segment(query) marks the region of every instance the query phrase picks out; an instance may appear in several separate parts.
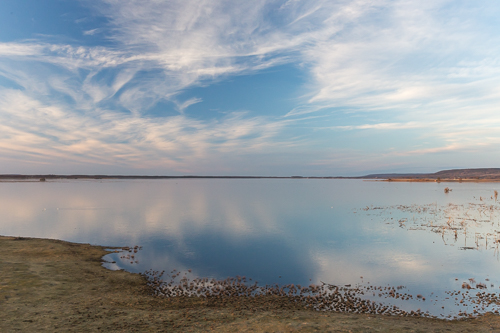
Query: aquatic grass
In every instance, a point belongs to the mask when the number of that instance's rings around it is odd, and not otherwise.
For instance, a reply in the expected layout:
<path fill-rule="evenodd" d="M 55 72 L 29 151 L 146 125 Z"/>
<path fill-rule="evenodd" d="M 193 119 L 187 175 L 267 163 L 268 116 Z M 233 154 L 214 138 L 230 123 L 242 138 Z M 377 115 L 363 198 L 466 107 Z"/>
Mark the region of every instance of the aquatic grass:
<path fill-rule="evenodd" d="M 349 313 L 381 314 L 402 316 L 433 317 L 428 313 L 424 312 L 419 309 L 407 311 L 403 310 L 395 305 L 389 305 L 366 299 L 363 295 L 370 295 L 401 300 L 415 300 L 419 302 L 425 302 L 425 297 L 415 297 L 408 293 L 403 293 L 404 286 L 393 287 L 350 285 L 341 286 L 324 283 L 305 286 L 290 284 L 285 285 L 275 284 L 261 286 L 255 281 L 251 283 L 244 277 L 237 276 L 220 280 L 205 278 L 189 278 L 187 271 L 183 274 L 175 270 L 169 275 L 158 271 L 150 270 L 142 274 L 147 280 L 152 295 L 177 301 L 199 299 L 205 300 L 207 306 L 224 306 L 230 304 L 242 307 L 260 307 L 265 309 L 288 308 L 304 308 L 319 311 L 325 311 Z"/>
<path fill-rule="evenodd" d="M 324 283 L 305 286 L 290 284 L 284 285 L 274 284 L 261 286 L 255 281 L 251 283 L 251 279 L 239 276 L 219 280 L 212 278 L 190 278 L 191 271 L 183 272 L 173 270 L 170 275 L 158 271 L 150 270 L 142 274 L 147 279 L 150 293 L 154 296 L 169 300 L 175 305 L 190 304 L 203 304 L 209 308 L 230 306 L 246 310 L 309 309 L 315 311 L 349 313 L 377 314 L 407 317 L 420 317 L 439 318 L 428 311 L 423 311 L 419 308 L 415 310 L 404 310 L 391 303 L 395 301 L 399 304 L 410 301 L 417 307 L 426 303 L 426 297 L 420 293 L 414 296 L 407 291 L 405 286 L 381 286 L 356 284 L 338 285 Z M 485 292 L 488 288 L 487 279 L 483 282 L 478 282 L 472 277 L 456 286 L 462 290 L 445 291 L 444 299 L 440 300 L 432 293 L 428 297 L 428 302 L 444 301 L 454 297 L 453 302 L 458 311 L 456 315 L 440 316 L 447 319 L 472 318 L 488 312 L 499 314 L 500 294 L 493 292 Z M 377 297 L 381 299 L 386 299 L 389 303 L 372 300 Z"/>
<path fill-rule="evenodd" d="M 381 217 L 386 224 L 395 224 L 404 229 L 411 230 L 426 230 L 441 235 L 444 245 L 456 245 L 461 244 L 456 249 L 463 250 L 495 250 L 495 255 L 500 256 L 500 207 L 494 204 L 493 199 L 479 197 L 479 202 L 459 205 L 450 203 L 440 207 L 435 203 L 423 205 L 400 205 L 384 207 L 368 207 L 360 209 L 372 215 L 375 214 Z M 396 219 L 392 219 L 393 213 L 398 212 L 404 214 Z"/>

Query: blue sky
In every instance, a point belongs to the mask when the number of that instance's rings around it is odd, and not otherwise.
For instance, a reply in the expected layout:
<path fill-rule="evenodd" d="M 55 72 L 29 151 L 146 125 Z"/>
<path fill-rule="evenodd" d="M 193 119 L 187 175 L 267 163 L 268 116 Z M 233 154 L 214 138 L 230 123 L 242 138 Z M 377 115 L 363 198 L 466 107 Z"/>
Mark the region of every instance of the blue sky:
<path fill-rule="evenodd" d="M 431 172 L 449 168 L 500 166 L 500 126 L 500 3 L 489 1 L 400 0 L 300 1 L 150 0 L 6 0 L 0 2 L 0 173 L 113 174 L 170 175 L 263 175 L 268 176 L 315 175 L 359 175 L 382 172 Z"/>

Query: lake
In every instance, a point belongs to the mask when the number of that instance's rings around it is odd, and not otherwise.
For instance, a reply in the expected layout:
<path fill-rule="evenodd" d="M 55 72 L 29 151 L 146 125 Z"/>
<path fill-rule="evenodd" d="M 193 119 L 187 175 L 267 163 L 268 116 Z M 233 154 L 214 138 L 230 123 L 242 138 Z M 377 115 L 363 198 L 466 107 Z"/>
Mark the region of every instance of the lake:
<path fill-rule="evenodd" d="M 319 179 L 167 179 L 163 180 L 63 180 L 40 182 L 0 182 L 0 235 L 49 238 L 108 246 L 140 246 L 138 253 L 112 253 L 106 257 L 106 267 L 142 273 L 148 269 L 186 272 L 190 270 L 189 276 L 221 279 L 238 276 L 249 277 L 260 284 L 328 284 L 363 287 L 365 292 L 362 297 L 409 310 L 418 308 L 438 317 L 451 318 L 463 311 L 480 313 L 497 310 L 498 306 L 481 304 L 477 292 L 498 295 L 500 284 L 499 240 L 500 224 L 500 206 L 493 192 L 500 187 L 499 183 L 416 183 Z M 412 298 L 388 296 L 384 289 L 390 286 L 399 287 L 401 294 L 412 294 Z"/>

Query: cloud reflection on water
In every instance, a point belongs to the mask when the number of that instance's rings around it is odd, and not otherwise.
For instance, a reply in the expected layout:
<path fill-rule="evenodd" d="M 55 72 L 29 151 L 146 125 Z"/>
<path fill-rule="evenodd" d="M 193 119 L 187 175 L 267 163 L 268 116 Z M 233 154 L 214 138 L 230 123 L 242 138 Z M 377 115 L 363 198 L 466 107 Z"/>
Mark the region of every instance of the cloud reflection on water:
<path fill-rule="evenodd" d="M 21 183 L 0 183 L 0 211 L 2 218 L 0 234 L 16 236 L 46 237 L 111 246 L 144 246 L 137 254 L 138 264 L 121 260 L 117 254 L 111 255 L 119 267 L 138 272 L 152 268 L 158 270 L 193 270 L 194 276 L 223 278 L 242 274 L 263 283 L 317 283 L 321 281 L 334 284 L 367 283 L 378 285 L 403 285 L 422 294 L 459 288 L 463 280 L 474 277 L 481 281 L 487 277 L 499 288 L 494 276 L 500 276 L 500 263 L 491 250 L 460 251 L 460 243 L 444 242 L 442 235 L 431 230 L 403 228 L 398 222 L 403 213 L 412 215 L 420 223 L 428 223 L 428 216 L 386 208 L 397 205 L 429 205 L 434 203 L 438 207 L 449 207 L 450 203 L 465 205 L 475 197 L 491 195 L 496 184 L 454 184 L 454 190 L 448 196 L 443 193 L 444 184 L 389 183 L 329 180 L 198 180 L 56 181 Z M 455 218 L 460 211 L 454 210 Z M 372 209 L 378 206 L 386 209 Z"/>

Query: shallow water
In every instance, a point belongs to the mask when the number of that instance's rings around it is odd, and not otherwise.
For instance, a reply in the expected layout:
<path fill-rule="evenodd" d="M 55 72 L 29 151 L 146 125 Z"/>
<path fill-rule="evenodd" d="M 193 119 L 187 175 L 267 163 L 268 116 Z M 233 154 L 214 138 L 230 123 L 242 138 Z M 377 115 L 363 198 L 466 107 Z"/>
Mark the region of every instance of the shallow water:
<path fill-rule="evenodd" d="M 461 288 L 464 282 L 471 286 L 470 295 L 485 291 L 498 293 L 500 285 L 500 267 L 498 245 L 500 226 L 500 206 L 493 197 L 499 183 L 408 183 L 349 180 L 267 179 L 171 179 L 167 180 L 70 180 L 39 182 L 0 182 L 0 235 L 52 238 L 110 246 L 143 246 L 137 253 L 115 254 L 107 256 L 109 268 L 143 272 L 149 269 L 186 272 L 190 269 L 190 276 L 222 279 L 237 275 L 250 277 L 262 284 L 299 284 L 322 283 L 357 286 L 403 286 L 400 292 L 412 294 L 414 299 L 402 301 L 377 292 L 366 293 L 363 297 L 410 310 L 419 308 L 439 317 L 456 316 L 460 310 L 494 311 L 497 307 L 475 308 L 476 303 L 459 303 L 461 295 L 451 297 L 445 292 L 469 290 Z M 449 187 L 453 190 L 445 195 L 444 187 Z"/>

